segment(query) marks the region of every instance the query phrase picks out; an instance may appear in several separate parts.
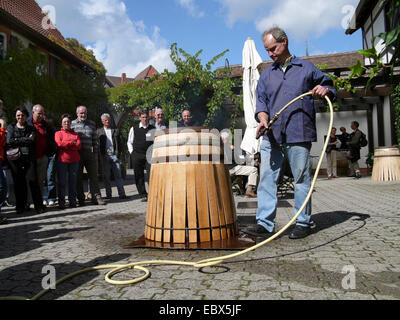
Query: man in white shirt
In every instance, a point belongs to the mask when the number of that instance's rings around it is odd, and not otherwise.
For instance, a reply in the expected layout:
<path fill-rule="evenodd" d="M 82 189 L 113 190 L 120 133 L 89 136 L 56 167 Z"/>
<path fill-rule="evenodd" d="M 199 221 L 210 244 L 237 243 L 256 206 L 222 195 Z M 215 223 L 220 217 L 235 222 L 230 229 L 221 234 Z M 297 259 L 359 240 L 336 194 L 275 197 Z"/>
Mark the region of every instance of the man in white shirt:
<path fill-rule="evenodd" d="M 146 169 L 147 173 L 151 172 L 150 171 L 150 163 L 148 163 L 146 156 L 148 148 L 152 145 L 154 139 L 152 130 L 156 128 L 149 124 L 148 112 L 142 111 L 139 114 L 140 119 L 140 123 L 132 127 L 130 131 L 127 144 L 129 152 L 131 156 L 132 165 L 134 170 L 135 181 L 139 195 L 142 199 L 143 202 L 147 200 L 147 192 L 145 186 L 145 181 L 144 170 Z"/>
<path fill-rule="evenodd" d="M 120 133 L 118 129 L 111 129 L 111 118 L 109 114 L 106 113 L 101 116 L 101 120 L 103 124 L 103 128 L 98 129 L 97 133 L 99 140 L 99 146 L 104 174 L 104 184 L 106 191 L 106 198 L 111 200 L 112 194 L 112 189 L 110 181 L 111 173 L 112 171 L 113 173 L 117 188 L 119 197 L 121 199 L 125 199 L 127 198 L 124 187 L 121 171 L 121 166 L 120 157 L 122 150 L 122 145 Z"/>

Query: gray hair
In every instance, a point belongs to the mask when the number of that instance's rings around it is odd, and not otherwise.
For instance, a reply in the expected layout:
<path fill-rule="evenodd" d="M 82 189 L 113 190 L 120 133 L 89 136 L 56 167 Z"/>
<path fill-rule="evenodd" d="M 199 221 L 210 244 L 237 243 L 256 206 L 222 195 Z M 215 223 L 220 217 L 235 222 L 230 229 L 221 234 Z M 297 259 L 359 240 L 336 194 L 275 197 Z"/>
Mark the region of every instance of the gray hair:
<path fill-rule="evenodd" d="M 76 112 L 78 112 L 79 108 L 85 108 L 87 110 L 86 106 L 79 106 L 76 108 Z"/>
<path fill-rule="evenodd" d="M 285 37 L 288 41 L 288 38 L 286 32 L 282 29 L 275 25 L 276 26 L 274 26 L 266 31 L 262 34 L 262 41 L 265 42 L 265 39 L 268 34 L 271 34 L 275 39 L 278 43 L 281 43 Z"/>
<path fill-rule="evenodd" d="M 34 112 L 38 111 L 39 108 L 45 109 L 44 108 L 42 105 L 38 104 L 37 104 L 32 107 L 32 111 Z"/>
<path fill-rule="evenodd" d="M 101 115 L 101 119 L 106 118 L 112 119 L 111 118 L 110 114 L 106 113 L 105 113 Z"/>

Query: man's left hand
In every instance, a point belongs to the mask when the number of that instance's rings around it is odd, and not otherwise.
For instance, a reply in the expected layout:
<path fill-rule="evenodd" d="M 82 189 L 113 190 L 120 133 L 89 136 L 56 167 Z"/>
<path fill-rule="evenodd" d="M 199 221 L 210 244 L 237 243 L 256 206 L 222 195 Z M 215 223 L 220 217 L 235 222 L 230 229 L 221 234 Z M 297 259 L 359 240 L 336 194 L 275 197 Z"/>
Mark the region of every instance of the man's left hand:
<path fill-rule="evenodd" d="M 329 91 L 330 93 L 329 89 L 326 88 L 320 85 L 317 85 L 312 91 L 312 96 L 317 99 L 322 98 L 323 98 L 328 95 Z"/>

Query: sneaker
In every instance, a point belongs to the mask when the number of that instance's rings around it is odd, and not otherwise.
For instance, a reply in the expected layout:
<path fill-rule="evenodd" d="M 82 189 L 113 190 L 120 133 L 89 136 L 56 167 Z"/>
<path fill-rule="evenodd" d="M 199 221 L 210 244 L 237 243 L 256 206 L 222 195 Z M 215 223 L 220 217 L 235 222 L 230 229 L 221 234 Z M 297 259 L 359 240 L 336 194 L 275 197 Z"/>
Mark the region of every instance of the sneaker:
<path fill-rule="evenodd" d="M 141 202 L 147 202 L 148 200 L 148 198 L 146 194 L 145 196 L 144 196 L 141 198 Z"/>
<path fill-rule="evenodd" d="M 290 239 L 299 239 L 307 237 L 310 233 L 311 235 L 311 227 L 305 227 L 297 225 L 296 225 L 292 232 L 289 236 Z"/>
<path fill-rule="evenodd" d="M 7 218 L 3 217 L 0 217 L 0 226 L 2 224 L 6 224 L 7 222 Z"/>
<path fill-rule="evenodd" d="M 356 172 L 355 177 L 355 179 L 360 179 L 361 177 L 361 176 L 360 172 Z"/>
<path fill-rule="evenodd" d="M 46 200 L 43 201 L 43 206 L 47 206 L 48 204 Z"/>
<path fill-rule="evenodd" d="M 8 199 L 7 199 L 3 202 L 3 206 L 9 207 L 13 207 L 13 205 L 8 202 Z"/>
<path fill-rule="evenodd" d="M 53 200 L 51 200 L 48 202 L 48 206 L 52 206 L 56 204 L 55 203 Z"/>
<path fill-rule="evenodd" d="M 92 202 L 95 204 L 102 205 L 106 205 L 106 202 L 100 197 L 102 196 L 96 196 L 95 200 Z"/>
<path fill-rule="evenodd" d="M 265 237 L 265 238 L 273 235 L 274 233 L 275 232 L 270 232 L 262 226 L 258 224 L 255 226 L 253 226 L 245 229 L 243 232 L 250 235 L 258 237 Z"/>

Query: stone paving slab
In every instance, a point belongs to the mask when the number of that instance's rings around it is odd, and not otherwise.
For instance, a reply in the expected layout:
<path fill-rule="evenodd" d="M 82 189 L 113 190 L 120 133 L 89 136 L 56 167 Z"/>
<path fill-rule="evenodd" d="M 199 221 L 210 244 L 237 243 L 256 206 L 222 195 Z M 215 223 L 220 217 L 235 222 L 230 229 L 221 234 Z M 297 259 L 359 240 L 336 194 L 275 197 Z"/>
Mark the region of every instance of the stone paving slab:
<path fill-rule="evenodd" d="M 201 270 L 192 267 L 177 265 L 150 265 L 151 278 L 134 285 L 112 285 L 104 281 L 106 270 L 91 271 L 68 280 L 41 298 L 47 300 L 236 300 L 373 300 L 400 299 L 400 182 L 376 183 L 367 177 L 357 180 L 348 177 L 331 180 L 320 177 L 312 198 L 313 218 L 317 226 L 309 237 L 299 240 L 289 240 L 287 230 L 282 236 L 257 250 L 227 261 L 218 268 L 205 268 Z M 122 264 L 146 260 L 168 260 L 195 261 L 232 253 L 236 251 L 217 250 L 123 249 L 124 245 L 143 236 L 146 213 L 146 203 L 139 201 L 131 172 L 125 182 L 128 200 L 113 199 L 104 206 L 93 205 L 60 211 L 51 207 L 46 213 L 37 215 L 32 212 L 18 216 L 12 208 L 3 208 L 2 215 L 8 217 L 8 224 L 0 225 L 0 296 L 21 296 L 32 297 L 42 290 L 44 278 L 50 274 L 43 271 L 46 266 L 54 267 L 57 279 L 79 270 L 106 264 Z M 289 195 L 277 209 L 277 230 L 285 225 L 293 215 L 293 198 Z M 256 211 L 255 207 L 237 209 L 237 217 L 240 228 L 254 222 Z M 141 275 L 140 271 L 130 270 L 114 276 L 117 281 Z M 236 207 L 240 202 L 257 201 L 242 196 L 235 196 Z"/>

